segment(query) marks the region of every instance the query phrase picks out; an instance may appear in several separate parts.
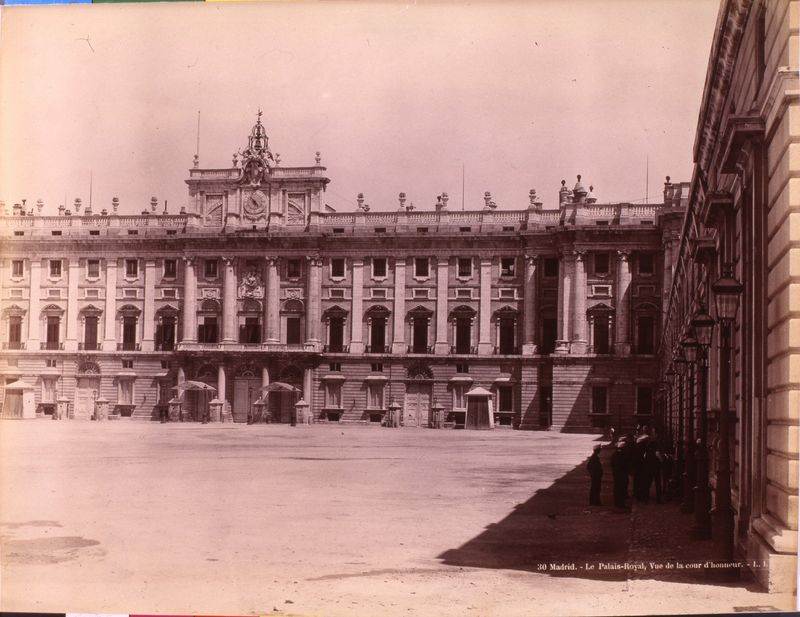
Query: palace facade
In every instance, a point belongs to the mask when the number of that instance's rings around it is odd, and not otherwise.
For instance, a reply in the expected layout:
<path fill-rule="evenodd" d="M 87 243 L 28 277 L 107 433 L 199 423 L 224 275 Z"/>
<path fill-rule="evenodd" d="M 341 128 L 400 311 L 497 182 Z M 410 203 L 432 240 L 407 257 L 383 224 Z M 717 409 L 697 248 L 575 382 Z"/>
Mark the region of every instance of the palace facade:
<path fill-rule="evenodd" d="M 155 420 L 185 380 L 209 383 L 224 404 L 222 420 L 245 421 L 265 386 L 277 381 L 297 388 L 265 395 L 271 421 L 288 422 L 300 392 L 314 421 L 382 423 L 391 404 L 399 406 L 402 426 L 428 426 L 433 409 L 440 409 L 446 427 L 463 425 L 468 391 L 479 386 L 491 392 L 496 425 L 525 429 L 594 430 L 651 423 L 659 381 L 657 347 L 671 271 L 670 257 L 685 209 L 686 185 L 665 183 L 663 205 L 600 204 L 579 178 L 573 189 L 560 186 L 557 209 L 545 209 L 532 189 L 524 209 L 502 209 L 485 193 L 483 210 L 453 211 L 444 193 L 429 210 L 415 210 L 401 192 L 395 211 L 372 212 L 360 194 L 355 212 L 337 213 L 322 202 L 328 179 L 319 155 L 310 167 L 284 167 L 272 155 L 260 117 L 231 167 L 204 169 L 196 158 L 188 179 L 188 205 L 177 214 L 162 213 L 155 197 L 139 216 L 119 215 L 117 199 L 99 213 L 79 202 L 48 217 L 42 203 L 17 205 L 2 218 L 1 363 L 3 416 L 46 416 L 55 412 L 57 400 L 69 401 L 69 417 L 90 418 L 97 399 L 107 401 L 113 417 Z M 184 418 L 197 418 L 209 394 L 189 390 L 182 394 Z"/>

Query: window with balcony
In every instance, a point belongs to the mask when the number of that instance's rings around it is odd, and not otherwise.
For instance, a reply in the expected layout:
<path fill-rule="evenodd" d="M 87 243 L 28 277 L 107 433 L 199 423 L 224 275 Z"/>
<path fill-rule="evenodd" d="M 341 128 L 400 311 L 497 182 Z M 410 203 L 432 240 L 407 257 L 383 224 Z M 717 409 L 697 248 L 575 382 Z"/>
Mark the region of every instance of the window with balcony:
<path fill-rule="evenodd" d="M 472 267 L 473 263 L 472 258 L 458 258 L 457 265 L 457 274 L 458 278 L 471 278 L 472 274 Z"/>
<path fill-rule="evenodd" d="M 372 258 L 372 278 L 377 279 L 381 279 L 386 278 L 387 274 L 387 258 Z"/>
<path fill-rule="evenodd" d="M 255 316 L 246 316 L 244 319 L 244 324 L 240 325 L 239 341 L 242 344 L 252 345 L 261 343 L 261 327 L 259 317 Z"/>
<path fill-rule="evenodd" d="M 411 352 L 421 354 L 428 353 L 428 337 L 429 333 L 430 313 L 419 311 L 411 314 L 412 339 Z"/>
<path fill-rule="evenodd" d="M 59 258 L 59 260 L 49 260 L 49 274 L 50 278 L 61 278 L 62 274 L 62 262 Z"/>
<path fill-rule="evenodd" d="M 163 278 L 177 278 L 177 260 L 173 259 L 165 259 L 163 266 Z"/>
<path fill-rule="evenodd" d="M 207 344 L 219 342 L 218 319 L 216 316 L 210 316 L 206 315 L 201 317 L 201 322 L 198 326 L 198 342 Z"/>
<path fill-rule="evenodd" d="M 301 322 L 300 316 L 289 315 L 286 319 L 286 345 L 298 345 L 302 343 Z"/>
<path fill-rule="evenodd" d="M 371 319 L 369 330 L 370 341 L 369 346 L 369 351 L 373 353 L 386 353 L 386 330 L 387 320 L 385 317 L 377 316 Z"/>
<path fill-rule="evenodd" d="M 517 353 L 516 344 L 516 319 L 514 315 L 503 315 L 498 318 L 498 353 L 505 355 Z"/>
<path fill-rule="evenodd" d="M 605 252 L 594 253 L 594 271 L 596 275 L 603 276 L 609 274 L 610 269 L 609 260 L 609 254 Z"/>
<path fill-rule="evenodd" d="M 163 315 L 156 327 L 156 350 L 161 351 L 170 351 L 174 350 L 176 339 L 176 317 L 172 315 Z"/>
<path fill-rule="evenodd" d="M 516 273 L 516 259 L 512 257 L 501 258 L 501 268 L 500 273 L 502 277 L 514 277 Z"/>
<path fill-rule="evenodd" d="M 429 258 L 414 258 L 414 276 L 417 278 L 429 278 Z"/>
<path fill-rule="evenodd" d="M 654 354 L 655 325 L 655 318 L 651 315 L 637 315 L 636 320 L 636 352 L 640 354 Z"/>
<path fill-rule="evenodd" d="M 122 350 L 136 350 L 137 340 L 137 333 L 138 317 L 131 315 L 127 315 L 123 317 L 122 332 Z"/>
<path fill-rule="evenodd" d="M 598 315 L 593 317 L 593 350 L 595 354 L 610 354 L 610 332 L 609 317 L 605 315 Z"/>
<path fill-rule="evenodd" d="M 56 350 L 60 348 L 60 325 L 61 317 L 52 315 L 46 317 L 46 335 L 45 348 L 51 350 Z"/>
<path fill-rule="evenodd" d="M 84 341 L 83 346 L 85 350 L 96 350 L 99 348 L 98 341 L 98 324 L 99 320 L 96 315 L 86 315 L 84 318 Z"/>
<path fill-rule="evenodd" d="M 287 278 L 292 279 L 299 279 L 302 274 L 302 263 L 300 259 L 288 259 L 286 262 L 286 268 Z"/>
<path fill-rule="evenodd" d="M 557 319 L 550 316 L 542 317 L 541 323 L 542 333 L 541 342 L 538 348 L 540 354 L 548 355 L 554 353 L 557 336 Z"/>
<path fill-rule="evenodd" d="M 330 275 L 332 279 L 341 279 L 345 278 L 345 258 L 335 258 L 330 260 Z"/>
<path fill-rule="evenodd" d="M 23 260 L 13 260 L 11 263 L 11 276 L 15 278 L 22 278 L 24 275 L 24 264 Z"/>
<path fill-rule="evenodd" d="M 22 349 L 22 316 L 10 316 L 8 324 L 8 348 L 13 350 L 14 349 Z"/>
<path fill-rule="evenodd" d="M 344 318 L 340 316 L 331 316 L 328 321 L 328 351 L 336 353 L 337 352 L 344 352 L 344 332 L 345 328 L 344 323 Z"/>
<path fill-rule="evenodd" d="M 457 354 L 468 354 L 472 353 L 472 333 L 473 323 L 477 313 L 471 308 L 467 306 L 461 306 L 454 309 L 450 315 L 450 321 L 453 327 L 453 344 L 450 351 Z"/>
<path fill-rule="evenodd" d="M 86 261 L 86 277 L 89 279 L 98 279 L 100 276 L 100 260 L 91 259 Z"/>
<path fill-rule="evenodd" d="M 131 279 L 138 278 L 138 260 L 134 259 L 125 259 L 125 277 Z"/>

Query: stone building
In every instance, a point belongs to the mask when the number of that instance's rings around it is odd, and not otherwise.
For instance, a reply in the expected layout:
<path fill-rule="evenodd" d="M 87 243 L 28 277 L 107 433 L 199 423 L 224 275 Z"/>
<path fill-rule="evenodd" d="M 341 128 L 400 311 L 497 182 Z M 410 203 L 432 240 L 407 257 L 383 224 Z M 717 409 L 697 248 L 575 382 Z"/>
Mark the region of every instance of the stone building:
<path fill-rule="evenodd" d="M 264 395 L 272 422 L 287 422 L 301 393 L 314 421 L 382 423 L 391 404 L 399 406 L 402 426 L 429 426 L 432 408 L 441 408 L 446 427 L 464 425 L 468 390 L 481 386 L 490 392 L 497 426 L 584 431 L 651 422 L 659 379 L 656 346 L 661 332 L 665 242 L 679 226 L 687 185 L 666 183 L 664 205 L 600 204 L 579 177 L 572 191 L 562 181 L 556 209 L 545 209 L 532 189 L 523 209 L 501 209 L 486 192 L 482 210 L 454 211 L 443 193 L 429 209 L 414 209 L 402 192 L 394 211 L 372 211 L 359 194 L 355 212 L 336 213 L 322 201 L 328 179 L 318 153 L 312 167 L 284 167 L 271 152 L 260 116 L 244 148 L 227 168 L 201 169 L 197 156 L 188 177 L 188 205 L 178 214 L 162 213 L 156 197 L 139 216 L 120 215 L 116 198 L 109 211 L 86 208 L 77 199 L 71 212 L 62 206 L 57 216 L 46 215 L 41 201 L 32 209 L 22 202 L 0 220 L 3 248 L 0 296 L 2 384 L 18 384 L 1 395 L 4 416 L 52 414 L 58 400 L 69 401 L 71 417 L 91 417 L 96 399 L 108 401 L 112 416 L 155 419 L 185 380 L 208 383 L 225 404 L 223 418 L 243 422 L 271 381 L 295 386 Z M 182 394 L 184 418 L 196 419 L 211 394 L 189 390 Z M 22 403 L 21 385 L 33 392 L 29 406 Z"/>
<path fill-rule="evenodd" d="M 723 0 L 718 18 L 694 146 L 694 169 L 686 217 L 667 257 L 674 273 L 665 298 L 664 330 L 659 352 L 667 385 L 661 403 L 668 428 L 679 445 L 677 454 L 685 470 L 684 507 L 696 513 L 696 536 L 720 542 L 723 556 L 742 558 L 770 590 L 791 591 L 796 587 L 798 504 L 798 426 L 800 419 L 800 89 L 798 82 L 798 30 L 800 2 L 785 0 Z"/>

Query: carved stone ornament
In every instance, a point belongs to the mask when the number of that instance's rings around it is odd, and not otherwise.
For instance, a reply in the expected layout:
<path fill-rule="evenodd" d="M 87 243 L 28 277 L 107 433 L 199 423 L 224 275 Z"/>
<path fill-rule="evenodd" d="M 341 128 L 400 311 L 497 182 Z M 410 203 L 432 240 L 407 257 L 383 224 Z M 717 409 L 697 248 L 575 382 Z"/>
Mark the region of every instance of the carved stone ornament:
<path fill-rule="evenodd" d="M 244 273 L 240 282 L 238 289 L 239 298 L 264 299 L 264 287 L 261 275 L 253 266 L 248 272 Z"/>
<path fill-rule="evenodd" d="M 206 287 L 201 289 L 201 299 L 220 299 L 221 295 L 219 288 Z"/>
<path fill-rule="evenodd" d="M 303 292 L 302 288 L 287 288 L 285 291 L 285 295 L 286 299 L 303 299 Z"/>

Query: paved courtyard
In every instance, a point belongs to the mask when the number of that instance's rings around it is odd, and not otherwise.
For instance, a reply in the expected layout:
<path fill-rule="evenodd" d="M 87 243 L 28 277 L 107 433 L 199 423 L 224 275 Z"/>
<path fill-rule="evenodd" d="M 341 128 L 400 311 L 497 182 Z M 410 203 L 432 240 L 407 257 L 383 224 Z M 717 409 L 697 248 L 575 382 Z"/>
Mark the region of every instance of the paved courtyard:
<path fill-rule="evenodd" d="M 479 432 L 322 425 L 307 427 L 56 421 L 0 422 L 0 531 L 2 538 L 2 610 L 354 616 L 596 614 L 733 611 L 742 607 L 790 609 L 793 598 L 763 594 L 747 583 L 719 584 L 700 573 L 672 577 L 643 572 L 585 570 L 584 564 L 640 562 L 642 527 L 635 520 L 653 521 L 677 510 L 668 505 L 616 515 L 607 507 L 589 509 L 585 461 L 597 437 L 502 430 Z M 605 482 L 603 499 L 610 503 L 610 486 Z"/>

